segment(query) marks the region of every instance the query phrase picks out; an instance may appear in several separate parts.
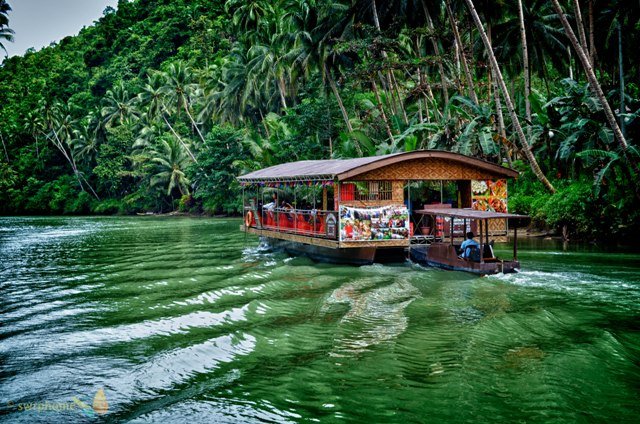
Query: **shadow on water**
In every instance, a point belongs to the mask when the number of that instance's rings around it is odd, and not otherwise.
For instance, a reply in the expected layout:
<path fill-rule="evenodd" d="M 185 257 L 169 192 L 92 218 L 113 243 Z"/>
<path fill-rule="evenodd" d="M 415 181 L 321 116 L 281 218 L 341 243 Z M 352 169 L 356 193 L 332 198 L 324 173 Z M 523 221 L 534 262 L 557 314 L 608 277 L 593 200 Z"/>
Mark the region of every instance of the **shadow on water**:
<path fill-rule="evenodd" d="M 353 267 L 319 263 L 273 251 L 238 232 L 239 220 L 137 217 L 97 218 L 0 218 L 0 419 L 4 422 L 86 422 L 90 415 L 105 411 L 90 407 L 99 388 L 103 388 L 108 404 L 104 422 L 394 422 L 636 422 L 640 371 L 640 254 L 628 251 L 604 251 L 594 246 L 562 248 L 553 242 L 522 239 L 518 253 L 524 269 L 517 274 L 482 277 L 402 263 Z M 496 246 L 497 253 L 509 254 L 510 246 Z"/>

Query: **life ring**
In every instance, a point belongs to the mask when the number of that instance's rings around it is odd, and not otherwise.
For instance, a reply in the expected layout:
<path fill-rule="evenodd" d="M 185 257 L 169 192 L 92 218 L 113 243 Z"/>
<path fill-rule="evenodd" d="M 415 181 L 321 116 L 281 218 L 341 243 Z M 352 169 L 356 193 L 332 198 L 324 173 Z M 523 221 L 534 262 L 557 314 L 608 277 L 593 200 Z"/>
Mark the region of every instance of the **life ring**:
<path fill-rule="evenodd" d="M 252 211 L 248 211 L 245 217 L 245 221 L 246 227 L 251 227 L 252 223 L 256 221 L 253 220 L 253 213 Z"/>

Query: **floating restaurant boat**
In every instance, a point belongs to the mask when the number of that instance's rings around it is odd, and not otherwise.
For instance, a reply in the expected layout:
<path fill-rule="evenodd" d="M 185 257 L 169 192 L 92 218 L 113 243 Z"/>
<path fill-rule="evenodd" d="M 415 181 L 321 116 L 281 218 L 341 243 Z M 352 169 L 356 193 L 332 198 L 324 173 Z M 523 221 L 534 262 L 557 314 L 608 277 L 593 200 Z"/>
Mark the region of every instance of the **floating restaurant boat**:
<path fill-rule="evenodd" d="M 417 204 L 423 201 L 413 186 L 422 181 L 440 188 L 439 198 L 426 205 L 432 209 L 471 208 L 507 212 L 507 178 L 517 178 L 517 171 L 485 161 L 455 153 L 431 150 L 417 151 L 353 159 L 311 160 L 285 163 L 249 173 L 237 178 L 243 189 L 245 219 L 241 230 L 265 238 L 271 245 L 281 247 L 293 254 L 305 254 L 317 260 L 341 263 L 368 264 L 379 261 L 405 259 L 413 248 L 426 252 L 429 248 L 455 236 L 455 227 L 450 226 L 451 214 L 432 216 L 418 212 L 426 208 Z M 482 235 L 498 241 L 506 241 L 508 215 L 490 219 L 483 216 L 469 218 L 469 228 L 476 228 L 480 219 L 490 220 Z M 444 196 L 445 183 L 450 195 Z"/>

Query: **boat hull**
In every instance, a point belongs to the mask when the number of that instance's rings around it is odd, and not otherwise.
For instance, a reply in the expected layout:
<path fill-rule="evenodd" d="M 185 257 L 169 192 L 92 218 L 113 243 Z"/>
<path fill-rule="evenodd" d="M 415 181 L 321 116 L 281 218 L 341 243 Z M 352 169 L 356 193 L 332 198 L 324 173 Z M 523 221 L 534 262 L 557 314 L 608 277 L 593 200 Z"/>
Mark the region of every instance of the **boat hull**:
<path fill-rule="evenodd" d="M 487 259 L 481 263 L 459 258 L 457 253 L 454 247 L 447 243 L 434 243 L 427 246 L 420 246 L 412 247 L 410 251 L 410 257 L 412 261 L 425 265 L 442 269 L 467 272 L 482 275 L 505 273 L 513 273 L 518 271 L 520 267 L 520 263 L 516 260 L 506 261 L 499 260 L 495 258 Z"/>
<path fill-rule="evenodd" d="M 283 250 L 293 256 L 306 256 L 316 261 L 341 264 L 360 265 L 367 265 L 376 262 L 386 262 L 403 261 L 406 259 L 403 248 L 380 248 L 376 247 L 340 248 L 334 248 L 308 244 L 292 241 L 277 239 L 268 237 L 264 237 L 265 241 L 274 248 Z"/>

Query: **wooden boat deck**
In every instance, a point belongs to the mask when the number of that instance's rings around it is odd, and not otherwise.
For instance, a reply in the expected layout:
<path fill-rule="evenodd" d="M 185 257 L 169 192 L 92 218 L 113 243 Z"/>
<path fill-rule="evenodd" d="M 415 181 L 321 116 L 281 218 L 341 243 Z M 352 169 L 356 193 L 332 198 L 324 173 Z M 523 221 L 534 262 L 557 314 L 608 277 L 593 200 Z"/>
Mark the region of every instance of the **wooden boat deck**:
<path fill-rule="evenodd" d="M 401 240 L 383 240 L 361 241 L 339 241 L 335 239 L 325 238 L 310 235 L 298 234 L 291 232 L 286 232 L 276 229 L 271 229 L 252 227 L 248 227 L 241 225 L 239 230 L 258 236 L 300 243 L 330 248 L 356 249 L 373 247 L 378 248 L 403 247 L 408 247 L 410 241 L 405 239 Z"/>

